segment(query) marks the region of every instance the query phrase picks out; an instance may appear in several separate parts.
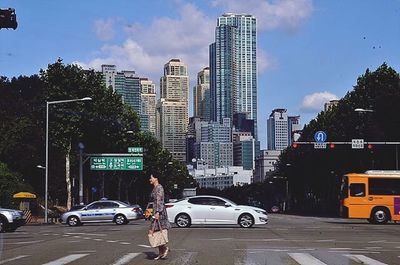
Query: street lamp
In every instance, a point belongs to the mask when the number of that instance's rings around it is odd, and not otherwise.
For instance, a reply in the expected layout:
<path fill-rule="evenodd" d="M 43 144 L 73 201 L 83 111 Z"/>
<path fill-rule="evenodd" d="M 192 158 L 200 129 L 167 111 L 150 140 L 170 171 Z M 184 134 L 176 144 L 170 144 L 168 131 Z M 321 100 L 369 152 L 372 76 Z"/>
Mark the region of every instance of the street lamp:
<path fill-rule="evenodd" d="M 49 112 L 49 105 L 54 104 L 68 103 L 72 102 L 83 101 L 89 101 L 93 99 L 90 97 L 83 97 L 85 98 L 75 99 L 65 100 L 51 101 L 47 101 L 46 104 L 46 155 L 45 176 L 45 223 L 48 223 L 48 143 L 49 141 L 48 136 L 48 132 Z"/>
<path fill-rule="evenodd" d="M 368 109 L 359 108 L 355 108 L 354 111 L 357 112 L 374 112 L 374 110 Z"/>

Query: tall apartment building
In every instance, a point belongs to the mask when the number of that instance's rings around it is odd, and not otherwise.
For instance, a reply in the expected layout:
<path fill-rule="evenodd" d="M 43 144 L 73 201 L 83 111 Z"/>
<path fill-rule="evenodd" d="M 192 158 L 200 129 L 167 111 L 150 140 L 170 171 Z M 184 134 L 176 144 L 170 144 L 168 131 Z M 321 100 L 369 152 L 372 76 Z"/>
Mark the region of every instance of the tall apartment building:
<path fill-rule="evenodd" d="M 140 78 L 141 94 L 141 116 L 140 114 L 141 122 L 141 131 L 148 131 L 155 135 L 156 133 L 156 96 L 155 85 L 152 81 L 145 78 Z"/>
<path fill-rule="evenodd" d="M 256 57 L 257 38 L 256 35 L 256 19 L 253 15 L 227 13 L 218 18 L 215 33 L 215 42 L 210 45 L 210 64 L 211 120 L 221 122 L 223 118 L 230 118 L 232 121 L 234 113 L 247 113 L 248 119 L 254 120 L 255 126 L 255 131 L 254 136 L 257 140 L 257 80 Z"/>
<path fill-rule="evenodd" d="M 208 165 L 209 168 L 213 168 L 227 166 L 233 166 L 233 147 L 232 138 L 231 123 L 229 118 L 225 118 L 222 124 L 217 122 L 201 123 L 201 127 L 200 138 L 195 144 L 195 148 L 196 158 L 204 160 Z"/>
<path fill-rule="evenodd" d="M 259 145 L 259 141 L 255 140 L 250 132 L 233 132 L 233 150 L 234 166 L 242 166 L 246 170 L 255 170 L 255 160 L 258 155 Z"/>
<path fill-rule="evenodd" d="M 267 140 L 267 145 L 269 150 L 283 150 L 288 147 L 289 143 L 288 142 L 288 135 L 289 137 L 288 128 L 288 117 L 286 109 L 274 109 L 270 115 L 267 124 L 268 135 Z"/>
<path fill-rule="evenodd" d="M 268 150 L 283 150 L 287 148 L 292 142 L 297 140 L 301 131 L 300 116 L 287 116 L 287 109 L 274 109 L 270 115 L 267 121 L 267 128 L 268 132 L 267 139 L 267 144 Z"/>
<path fill-rule="evenodd" d="M 193 104 L 194 108 L 193 111 L 194 117 L 199 117 L 203 120 L 208 121 L 210 120 L 210 98 L 209 75 L 209 67 L 207 67 L 201 70 L 197 75 L 197 85 L 194 87 L 193 92 Z"/>
<path fill-rule="evenodd" d="M 171 59 L 168 63 L 164 65 L 164 75 L 160 80 L 160 100 L 157 105 L 157 115 L 156 119 L 157 125 L 157 135 L 163 147 L 170 151 L 174 158 L 180 161 L 186 161 L 186 137 L 188 122 L 189 82 L 189 79 L 186 65 L 178 59 Z"/>
<path fill-rule="evenodd" d="M 122 97 L 123 102 L 129 105 L 139 114 L 141 113 L 140 79 L 135 73 L 135 71 L 124 71 L 118 72 L 115 65 L 102 65 L 102 69 L 103 79 L 107 87 L 112 87 L 112 89 Z"/>

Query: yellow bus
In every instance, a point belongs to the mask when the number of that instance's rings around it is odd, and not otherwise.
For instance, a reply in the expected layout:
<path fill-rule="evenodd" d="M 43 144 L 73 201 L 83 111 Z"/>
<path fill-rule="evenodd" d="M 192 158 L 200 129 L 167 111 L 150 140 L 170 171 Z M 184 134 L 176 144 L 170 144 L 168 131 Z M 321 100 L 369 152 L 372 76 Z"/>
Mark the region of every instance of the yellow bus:
<path fill-rule="evenodd" d="M 390 221 L 400 221 L 400 171 L 386 170 L 370 170 L 363 173 L 351 173 L 347 174 L 342 177 L 340 192 L 341 205 L 340 206 L 340 212 L 342 217 L 351 218 L 358 218 L 367 219 L 370 223 L 379 224 L 384 224 Z"/>

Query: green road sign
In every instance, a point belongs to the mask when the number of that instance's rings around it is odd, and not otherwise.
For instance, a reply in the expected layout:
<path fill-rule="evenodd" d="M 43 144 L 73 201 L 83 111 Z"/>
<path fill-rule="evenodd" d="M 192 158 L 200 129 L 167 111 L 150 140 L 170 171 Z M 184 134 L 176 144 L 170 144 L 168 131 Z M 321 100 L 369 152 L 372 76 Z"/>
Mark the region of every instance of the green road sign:
<path fill-rule="evenodd" d="M 128 147 L 128 153 L 143 153 L 143 147 Z"/>
<path fill-rule="evenodd" d="M 90 160 L 90 169 L 93 170 L 143 170 L 143 157 L 91 157 Z"/>

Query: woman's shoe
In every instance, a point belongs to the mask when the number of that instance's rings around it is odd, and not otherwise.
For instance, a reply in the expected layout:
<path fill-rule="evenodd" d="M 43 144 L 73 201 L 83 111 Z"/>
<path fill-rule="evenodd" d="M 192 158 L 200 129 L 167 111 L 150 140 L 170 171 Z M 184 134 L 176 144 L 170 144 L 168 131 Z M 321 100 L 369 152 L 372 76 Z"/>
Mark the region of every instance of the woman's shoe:
<path fill-rule="evenodd" d="M 168 254 L 169 250 L 169 249 L 167 246 L 164 252 L 161 256 L 161 258 L 166 258 Z"/>
<path fill-rule="evenodd" d="M 163 257 L 162 256 L 161 254 L 159 255 L 158 256 L 154 258 L 154 260 L 158 260 Z"/>

